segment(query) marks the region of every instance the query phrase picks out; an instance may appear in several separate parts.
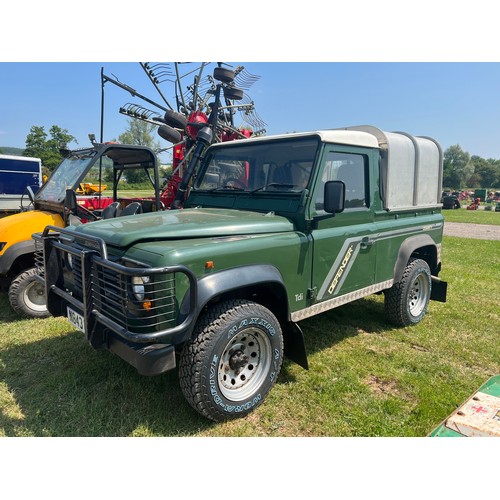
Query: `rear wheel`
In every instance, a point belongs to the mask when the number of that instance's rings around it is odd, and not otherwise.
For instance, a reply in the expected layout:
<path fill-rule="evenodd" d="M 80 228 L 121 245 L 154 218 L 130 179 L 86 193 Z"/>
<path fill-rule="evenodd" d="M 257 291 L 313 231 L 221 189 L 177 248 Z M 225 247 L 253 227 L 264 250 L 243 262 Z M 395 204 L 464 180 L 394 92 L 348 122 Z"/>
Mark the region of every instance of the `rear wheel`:
<path fill-rule="evenodd" d="M 277 319 L 269 310 L 258 304 L 243 300 L 234 300 L 221 303 L 211 308 L 201 317 L 192 340 L 184 348 L 181 355 L 179 367 L 180 384 L 184 395 L 193 408 L 205 417 L 215 421 L 221 421 L 246 415 L 260 405 L 276 382 L 283 361 L 283 341 L 281 328 Z"/>
<path fill-rule="evenodd" d="M 18 314 L 29 317 L 38 318 L 48 317 L 51 314 L 47 311 L 45 292 L 45 288 L 35 277 L 38 272 L 35 267 L 23 272 L 13 280 L 9 288 L 8 295 L 11 306 Z"/>
<path fill-rule="evenodd" d="M 400 281 L 394 284 L 390 289 L 385 292 L 385 312 L 387 317 L 390 322 L 398 326 L 409 326 L 420 322 L 426 314 L 431 294 L 431 273 L 427 262 L 421 259 L 410 259 L 404 271 Z"/>

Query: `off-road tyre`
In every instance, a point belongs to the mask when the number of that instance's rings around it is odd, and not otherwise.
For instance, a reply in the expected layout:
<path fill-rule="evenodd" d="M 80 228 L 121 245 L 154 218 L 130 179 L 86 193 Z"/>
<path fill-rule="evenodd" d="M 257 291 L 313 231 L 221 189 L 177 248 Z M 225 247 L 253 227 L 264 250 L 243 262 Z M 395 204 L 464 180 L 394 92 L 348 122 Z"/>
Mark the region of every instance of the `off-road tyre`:
<path fill-rule="evenodd" d="M 227 84 L 232 82 L 233 81 L 235 77 L 235 73 L 234 71 L 227 68 L 220 67 L 216 67 L 215 69 L 214 67 L 213 77 L 217 80 Z"/>
<path fill-rule="evenodd" d="M 182 138 L 182 134 L 177 130 L 168 125 L 161 125 L 158 129 L 158 135 L 169 142 L 176 144 L 177 143 L 181 142 Z"/>
<path fill-rule="evenodd" d="M 384 301 L 385 314 L 389 322 L 397 326 L 410 326 L 419 323 L 425 315 L 427 310 L 431 294 L 432 281 L 430 269 L 428 265 L 424 260 L 411 258 L 408 263 L 399 282 L 395 283 L 392 287 L 385 292 L 385 303 Z"/>
<path fill-rule="evenodd" d="M 191 406 L 203 416 L 214 421 L 222 421 L 245 416 L 260 405 L 276 382 L 283 360 L 283 338 L 280 324 L 272 312 L 259 304 L 245 300 L 230 300 L 213 305 L 199 318 L 192 340 L 185 345 L 181 353 L 179 364 L 179 374 L 180 386 L 185 397 Z"/>
<path fill-rule="evenodd" d="M 43 285 L 34 278 L 38 273 L 37 268 L 33 267 L 19 274 L 12 282 L 9 288 L 8 295 L 10 304 L 16 313 L 22 316 L 33 318 L 44 318 L 50 316 L 46 306 L 45 290 Z"/>
<path fill-rule="evenodd" d="M 177 129 L 185 130 L 188 122 L 187 117 L 180 113 L 172 110 L 166 110 L 164 117 L 164 122 L 168 125 L 174 128 L 179 128 Z"/>

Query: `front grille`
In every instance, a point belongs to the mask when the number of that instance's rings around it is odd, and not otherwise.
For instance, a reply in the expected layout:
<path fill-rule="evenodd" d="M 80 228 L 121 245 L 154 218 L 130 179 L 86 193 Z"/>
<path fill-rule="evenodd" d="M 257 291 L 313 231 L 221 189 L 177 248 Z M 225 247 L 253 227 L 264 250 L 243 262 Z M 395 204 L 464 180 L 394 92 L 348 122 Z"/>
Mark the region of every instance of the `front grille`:
<path fill-rule="evenodd" d="M 82 260 L 80 256 L 76 255 L 66 254 L 65 262 L 67 270 L 71 273 L 73 285 L 73 293 L 81 298 L 82 296 L 83 285 L 82 268 Z"/>
<path fill-rule="evenodd" d="M 47 288 L 50 292 L 66 301 L 70 305 L 85 316 L 87 333 L 91 337 L 93 333 L 104 328 L 109 328 L 120 336 L 133 342 L 159 341 L 183 333 L 194 320 L 195 309 L 193 305 L 197 303 L 197 285 L 195 275 L 185 266 L 180 265 L 152 268 L 148 268 L 143 264 L 125 259 L 115 262 L 119 257 L 108 257 L 108 251 L 104 241 L 99 238 L 77 234 L 73 231 L 50 226 L 37 244 L 36 262 L 42 273 L 45 266 L 45 279 Z M 180 305 L 176 296 L 178 292 L 183 296 L 182 314 L 179 313 Z M 146 277 L 145 283 L 137 277 Z"/>
<path fill-rule="evenodd" d="M 132 275 L 138 273 L 127 267 L 127 274 L 117 273 L 115 267 L 109 269 L 108 262 L 99 262 L 95 260 L 92 272 L 92 297 L 93 307 L 104 316 L 110 319 L 122 328 L 134 334 L 148 333 L 165 330 L 175 326 L 177 313 L 175 294 L 175 273 L 151 274 L 149 283 L 145 287 L 143 300 L 137 300 L 132 291 Z M 146 275 L 147 270 L 143 270 L 142 275 Z"/>

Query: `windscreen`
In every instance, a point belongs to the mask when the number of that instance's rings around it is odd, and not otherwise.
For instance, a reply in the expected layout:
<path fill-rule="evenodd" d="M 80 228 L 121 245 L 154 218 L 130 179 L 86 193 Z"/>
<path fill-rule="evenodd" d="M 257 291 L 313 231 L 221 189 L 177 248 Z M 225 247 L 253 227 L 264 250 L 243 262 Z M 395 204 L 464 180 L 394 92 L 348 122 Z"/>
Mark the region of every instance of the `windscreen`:
<path fill-rule="evenodd" d="M 224 192 L 229 191 L 248 193 L 257 193 L 269 191 L 276 192 L 300 192 L 308 187 L 319 141 L 316 137 L 298 138 L 257 142 L 250 141 L 246 144 L 230 145 L 213 148 L 206 157 L 194 185 L 196 191 Z"/>
<path fill-rule="evenodd" d="M 64 160 L 54 171 L 42 188 L 38 192 L 35 198 L 38 201 L 63 202 L 67 189 L 75 189 L 87 170 L 97 152 L 90 150 L 80 154 L 72 155 Z"/>

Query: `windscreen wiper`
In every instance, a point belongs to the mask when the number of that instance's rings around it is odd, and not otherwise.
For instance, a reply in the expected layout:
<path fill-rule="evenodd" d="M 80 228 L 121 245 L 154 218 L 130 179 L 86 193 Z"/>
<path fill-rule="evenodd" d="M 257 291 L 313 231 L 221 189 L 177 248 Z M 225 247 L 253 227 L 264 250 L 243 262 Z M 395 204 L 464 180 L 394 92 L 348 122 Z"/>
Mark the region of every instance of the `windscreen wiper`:
<path fill-rule="evenodd" d="M 250 191 L 250 194 L 263 190 L 268 187 L 278 187 L 291 189 L 295 187 L 298 187 L 298 185 L 285 183 L 271 182 L 273 183 L 270 183 Z"/>
<path fill-rule="evenodd" d="M 220 190 L 228 190 L 245 191 L 245 189 L 237 186 L 227 184 L 225 185 L 219 186 L 208 190 L 207 192 L 212 192 Z"/>

